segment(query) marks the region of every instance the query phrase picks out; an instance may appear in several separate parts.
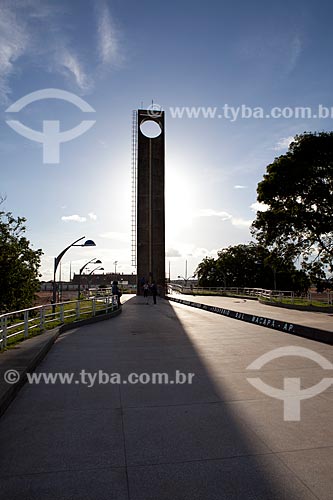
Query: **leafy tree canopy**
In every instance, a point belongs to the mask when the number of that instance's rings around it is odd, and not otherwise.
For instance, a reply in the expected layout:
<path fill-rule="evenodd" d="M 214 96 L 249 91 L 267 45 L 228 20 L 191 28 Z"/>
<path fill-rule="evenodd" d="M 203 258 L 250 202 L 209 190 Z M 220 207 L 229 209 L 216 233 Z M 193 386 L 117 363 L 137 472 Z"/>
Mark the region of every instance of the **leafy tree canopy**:
<path fill-rule="evenodd" d="M 252 226 L 253 234 L 262 245 L 273 248 L 288 259 L 302 256 L 304 266 L 310 268 L 319 263 L 322 269 L 326 266 L 331 271 L 333 267 L 333 132 L 307 133 L 296 136 L 287 153 L 275 159 L 272 164 L 268 165 L 263 179 L 257 186 L 258 201 L 266 205 L 267 211 L 258 211 L 256 219 Z"/>
<path fill-rule="evenodd" d="M 33 305 L 35 293 L 39 288 L 39 275 L 38 271 L 40 264 L 41 250 L 36 250 L 32 249 L 30 243 L 24 235 L 26 230 L 25 225 L 26 219 L 21 217 L 16 218 L 10 213 L 0 211 L 0 312 L 8 312 L 27 308 Z"/>
<path fill-rule="evenodd" d="M 259 288 L 302 291 L 307 289 L 309 285 L 309 280 L 304 271 L 297 270 L 292 260 L 287 260 L 280 257 L 275 251 L 271 252 L 261 245 L 254 243 L 241 244 L 222 249 L 218 253 L 217 259 L 206 257 L 197 267 L 196 274 L 198 277 L 200 286 L 209 287 L 244 287 Z"/>

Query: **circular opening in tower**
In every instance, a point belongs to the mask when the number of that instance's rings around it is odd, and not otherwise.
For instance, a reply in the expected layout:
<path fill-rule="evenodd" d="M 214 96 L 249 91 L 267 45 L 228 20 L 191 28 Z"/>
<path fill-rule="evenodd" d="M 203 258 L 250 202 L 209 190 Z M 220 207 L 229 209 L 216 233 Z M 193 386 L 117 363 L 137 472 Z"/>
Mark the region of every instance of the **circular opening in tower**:
<path fill-rule="evenodd" d="M 162 131 L 160 126 L 157 121 L 150 120 L 146 120 L 140 124 L 140 130 L 144 136 L 148 137 L 149 138 L 154 138 L 158 137 L 161 133 Z"/>

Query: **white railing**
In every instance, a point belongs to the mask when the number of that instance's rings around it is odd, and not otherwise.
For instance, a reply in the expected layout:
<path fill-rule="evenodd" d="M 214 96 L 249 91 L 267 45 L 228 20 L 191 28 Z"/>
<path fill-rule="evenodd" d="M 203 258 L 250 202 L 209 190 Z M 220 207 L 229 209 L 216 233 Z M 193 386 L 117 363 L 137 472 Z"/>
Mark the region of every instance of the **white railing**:
<path fill-rule="evenodd" d="M 87 295 L 89 298 L 96 297 L 101 297 L 110 296 L 112 293 L 112 287 L 101 288 L 95 287 L 93 288 L 89 288 L 87 291 Z M 121 292 L 125 289 L 130 292 L 135 292 L 136 290 L 136 285 L 122 285 L 121 282 L 118 282 L 118 287 Z"/>
<path fill-rule="evenodd" d="M 184 294 L 197 294 L 211 292 L 217 295 L 236 295 L 258 297 L 274 300 L 276 302 L 288 301 L 292 304 L 301 299 L 305 302 L 312 303 L 322 302 L 329 305 L 333 304 L 333 291 L 327 291 L 322 293 L 310 292 L 303 294 L 298 294 L 292 291 L 280 290 L 274 290 L 258 288 L 240 287 L 196 287 L 186 286 L 170 283 L 172 284 L 168 284 L 168 290 Z"/>
<path fill-rule="evenodd" d="M 41 333 L 46 330 L 67 323 L 114 311 L 118 308 L 118 297 L 110 294 L 105 296 L 95 296 L 91 298 L 78 301 L 71 301 L 54 304 L 43 305 L 3 314 L 0 315 L 0 350 L 5 349 L 9 339 L 19 336 L 19 339 L 26 339 L 34 333 Z"/>
<path fill-rule="evenodd" d="M 291 291 L 283 291 L 265 290 L 260 296 L 268 299 L 272 299 L 276 302 L 289 302 L 294 305 L 297 302 L 303 302 L 306 304 L 313 304 L 320 305 L 320 302 L 326 305 L 333 305 L 333 292 L 329 291 L 320 293 L 316 292 L 309 292 L 301 294 L 297 294 Z M 284 299 L 288 299 L 287 301 Z"/>
<path fill-rule="evenodd" d="M 188 293 L 213 292 L 219 294 L 230 294 L 243 295 L 256 296 L 260 296 L 262 292 L 265 292 L 265 290 L 261 288 L 237 287 L 207 287 L 189 286 L 185 286 L 178 284 L 174 284 L 170 283 L 172 284 L 168 284 L 168 288 L 175 291 L 179 291 L 181 293 Z"/>

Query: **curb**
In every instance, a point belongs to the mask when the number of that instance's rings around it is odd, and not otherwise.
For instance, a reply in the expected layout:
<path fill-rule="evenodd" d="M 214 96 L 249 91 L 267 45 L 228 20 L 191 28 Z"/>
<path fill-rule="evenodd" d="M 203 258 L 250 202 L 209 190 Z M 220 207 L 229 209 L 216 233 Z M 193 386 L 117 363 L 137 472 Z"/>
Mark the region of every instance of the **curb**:
<path fill-rule="evenodd" d="M 7 384 L 7 388 L 4 393 L 0 397 L 0 417 L 4 414 L 6 410 L 15 398 L 17 394 L 27 381 L 27 373 L 34 371 L 36 368 L 45 357 L 59 336 L 63 333 L 73 329 L 94 323 L 106 320 L 119 315 L 122 311 L 121 308 L 110 313 L 67 324 L 61 325 L 61 326 L 47 332 L 51 336 L 42 346 L 36 354 L 29 362 L 26 368 L 20 372 L 20 378 L 14 385 Z"/>
<path fill-rule="evenodd" d="M 44 358 L 53 345 L 55 341 L 58 337 L 60 333 L 59 329 L 55 329 L 53 335 L 44 343 L 42 347 L 34 357 L 30 361 L 26 369 L 20 372 L 20 376 L 19 381 L 12 385 L 7 384 L 8 386 L 7 390 L 4 392 L 0 398 L 0 417 L 2 416 L 12 401 L 13 401 L 17 394 L 26 382 L 27 378 L 26 373 L 34 370 Z M 48 332 L 51 333 L 52 329 Z"/>
<path fill-rule="evenodd" d="M 98 315 L 84 320 L 80 320 L 76 322 L 65 324 L 60 326 L 59 328 L 59 332 L 60 334 L 78 327 L 80 327 L 91 324 L 110 319 L 113 317 L 118 316 L 122 311 L 121 307 L 115 311 L 110 312 L 110 313 Z"/>
<path fill-rule="evenodd" d="M 321 342 L 326 344 L 333 345 L 333 332 L 297 324 L 251 314 L 239 312 L 232 310 L 185 300 L 172 297 L 166 296 L 167 300 L 179 303 L 231 318 L 264 327 L 279 331 L 282 333 L 294 335 Z"/>

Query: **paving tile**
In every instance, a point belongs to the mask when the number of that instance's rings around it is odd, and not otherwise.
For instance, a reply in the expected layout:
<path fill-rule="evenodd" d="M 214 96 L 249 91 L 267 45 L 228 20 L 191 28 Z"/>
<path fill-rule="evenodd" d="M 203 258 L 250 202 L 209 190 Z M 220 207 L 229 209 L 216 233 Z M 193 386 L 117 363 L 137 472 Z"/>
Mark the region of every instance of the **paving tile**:
<path fill-rule="evenodd" d="M 196 373 L 192 379 L 192 383 L 178 384 L 174 383 L 162 384 L 124 384 L 120 386 L 121 398 L 121 403 L 123 407 L 136 407 L 173 405 L 199 403 L 212 402 L 218 402 L 220 398 L 216 392 L 214 385 L 208 377 L 202 377 Z M 169 381 L 176 382 L 176 371 L 169 370 L 165 372 Z M 186 376 L 189 372 L 182 369 L 182 373 Z M 155 372 L 148 371 L 149 376 Z M 163 373 L 163 371 L 154 373 Z"/>
<path fill-rule="evenodd" d="M 190 460 L 197 460 L 266 453 L 270 451 L 249 428 L 236 418 L 222 402 L 217 404 L 190 405 L 167 407 L 124 409 L 124 424 L 127 458 L 128 465 L 161 463 Z"/>
<path fill-rule="evenodd" d="M 333 447 L 330 448 L 322 448 L 283 453 L 278 454 L 279 458 L 297 475 L 300 480 L 304 482 L 317 497 L 321 500 L 333 499 Z"/>
<path fill-rule="evenodd" d="M 289 368 L 281 370 L 253 372 L 254 371 L 238 372 L 216 372 L 212 371 L 209 378 L 210 382 L 214 387 L 214 391 L 219 395 L 219 399 L 223 401 L 244 400 L 269 399 L 271 397 L 261 392 L 248 381 L 248 378 L 255 377 L 259 377 L 266 384 L 276 388 L 283 389 L 284 385 L 284 378 L 288 377 L 299 378 L 301 385 L 301 389 L 308 388 L 320 382 L 325 374 L 322 369 L 313 370 L 311 369 L 293 369 Z"/>
<path fill-rule="evenodd" d="M 119 410 L 105 410 L 73 411 L 69 408 L 65 411 L 24 414 L 16 412 L 13 404 L 1 419 L 0 438 L 0 477 L 20 472 L 20 474 L 55 471 L 60 470 L 81 469 L 99 467 L 124 466 L 124 448 L 123 444 L 121 415 Z"/>
<path fill-rule="evenodd" d="M 17 413 L 30 414 L 35 413 L 52 412 L 56 410 L 65 410 L 69 408 L 72 410 L 80 410 L 120 408 L 120 398 L 119 385 L 111 384 L 100 384 L 96 383 L 90 387 L 89 379 L 85 377 L 87 384 L 81 383 L 80 372 L 74 372 L 74 381 L 70 384 L 62 384 L 58 382 L 54 384 L 47 384 L 42 382 L 38 384 L 27 384 L 21 389 L 19 398 L 16 398 L 12 404 Z M 49 371 L 46 373 L 53 373 Z M 77 385 L 75 381 L 79 382 Z"/>
<path fill-rule="evenodd" d="M 166 465 L 130 467 L 128 471 L 130 496 L 131 500 L 250 500 L 315 500 L 316 498 L 297 478 L 297 477 L 274 456 L 257 456 L 255 457 L 241 457 L 224 460 L 201 461 L 179 464 L 170 464 Z"/>
<path fill-rule="evenodd" d="M 65 470 L 55 473 L 46 473 L 27 475 L 17 475 L 9 477 L 1 478 L 0 485 L 0 498 L 14 500 L 97 500 L 128 500 L 126 474 L 124 469 L 96 469 L 94 470 L 75 471 L 69 472 Z"/>
<path fill-rule="evenodd" d="M 283 401 L 273 399 L 269 399 L 253 401 L 238 401 L 227 403 L 234 414 L 243 420 L 246 425 L 256 433 L 258 437 L 274 452 L 287 451 L 326 446 L 333 446 L 333 430 L 332 426 L 333 416 L 333 407 L 330 401 L 324 399 L 319 396 L 301 402 L 301 421 L 284 421 L 283 416 Z"/>

